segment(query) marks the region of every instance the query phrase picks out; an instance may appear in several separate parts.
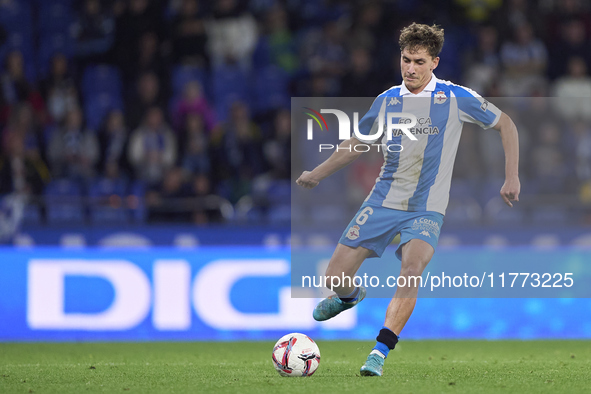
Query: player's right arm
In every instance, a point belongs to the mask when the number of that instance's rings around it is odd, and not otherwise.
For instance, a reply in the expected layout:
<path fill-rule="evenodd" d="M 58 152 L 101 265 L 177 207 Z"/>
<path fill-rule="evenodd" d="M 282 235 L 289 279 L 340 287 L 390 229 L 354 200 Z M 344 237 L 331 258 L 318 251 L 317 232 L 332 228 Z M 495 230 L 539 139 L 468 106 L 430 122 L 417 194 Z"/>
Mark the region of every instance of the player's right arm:
<path fill-rule="evenodd" d="M 304 171 L 300 177 L 296 180 L 296 184 L 309 189 L 313 188 L 319 184 L 322 180 L 348 165 L 360 156 L 363 152 L 357 152 L 354 148 L 358 145 L 366 144 L 353 137 L 342 142 L 330 157 L 311 171 Z"/>

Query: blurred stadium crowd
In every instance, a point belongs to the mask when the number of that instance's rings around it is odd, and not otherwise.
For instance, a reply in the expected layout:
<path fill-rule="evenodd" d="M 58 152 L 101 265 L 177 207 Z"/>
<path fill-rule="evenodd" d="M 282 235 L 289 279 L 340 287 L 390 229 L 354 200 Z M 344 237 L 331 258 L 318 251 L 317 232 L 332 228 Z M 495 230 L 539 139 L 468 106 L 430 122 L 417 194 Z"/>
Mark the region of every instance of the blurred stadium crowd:
<path fill-rule="evenodd" d="M 444 26 L 447 37 L 436 76 L 468 86 L 487 97 L 571 97 L 566 100 L 531 100 L 524 110 L 502 108 L 514 118 L 521 134 L 523 190 L 538 199 L 540 212 L 554 209 L 550 220 L 571 221 L 574 205 L 576 222 L 590 221 L 583 203 L 591 200 L 591 109 L 589 103 L 572 97 L 591 97 L 591 6 L 583 0 L 419 0 L 415 1 L 289 0 L 0 0 L 0 56 L 3 61 L 0 82 L 0 194 L 16 193 L 31 196 L 24 218 L 30 223 L 213 222 L 227 220 L 266 222 L 289 218 L 290 150 L 290 96 L 371 97 L 400 82 L 398 36 L 400 29 L 413 21 Z M 496 133 L 465 130 L 458 156 L 454 184 L 450 214 L 462 220 L 476 218 L 471 212 L 482 211 L 501 187 L 503 174 L 502 154 Z M 356 167 L 351 181 L 363 183 L 376 178 L 375 167 L 363 162 Z M 540 122 L 540 114 L 552 113 L 553 122 Z M 565 212 L 560 218 L 553 206 Z M 466 196 L 477 196 L 471 201 L 462 200 Z"/>

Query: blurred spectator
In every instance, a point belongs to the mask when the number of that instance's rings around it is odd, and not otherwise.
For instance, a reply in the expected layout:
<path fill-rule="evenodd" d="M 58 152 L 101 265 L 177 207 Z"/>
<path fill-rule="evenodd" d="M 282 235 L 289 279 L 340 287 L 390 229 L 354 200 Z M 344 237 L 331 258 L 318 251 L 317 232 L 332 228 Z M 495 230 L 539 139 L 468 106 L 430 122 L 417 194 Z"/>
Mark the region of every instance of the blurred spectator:
<path fill-rule="evenodd" d="M 270 138 L 265 141 L 263 147 L 265 158 L 270 167 L 269 175 L 274 179 L 290 179 L 291 175 L 291 116 L 289 110 L 284 109 L 277 112 L 273 124 L 273 129 Z"/>
<path fill-rule="evenodd" d="M 544 29 L 546 33 L 545 37 L 548 43 L 552 46 L 556 43 L 556 39 L 561 36 L 565 23 L 568 24 L 575 20 L 583 25 L 583 30 L 588 38 L 591 34 L 591 15 L 588 2 L 584 0 L 553 0 L 554 4 L 547 17 L 544 24 Z M 584 7 L 584 2 L 587 3 Z"/>
<path fill-rule="evenodd" d="M 321 73 L 314 73 L 302 84 L 300 84 L 298 94 L 299 96 L 318 97 L 331 97 L 336 95 L 336 88 L 334 80 Z"/>
<path fill-rule="evenodd" d="M 377 44 L 376 40 L 383 36 L 385 32 L 384 23 L 384 14 L 383 5 L 378 2 L 372 1 L 374 2 L 363 3 L 360 7 L 360 11 L 354 14 L 355 20 L 350 33 L 350 38 L 347 42 L 351 48 L 363 48 L 369 51 L 375 51 Z"/>
<path fill-rule="evenodd" d="M 381 87 L 380 75 L 376 73 L 372 69 L 371 57 L 369 52 L 363 48 L 356 48 L 351 51 L 350 58 L 350 69 L 343 77 L 341 81 L 341 92 L 340 96 L 345 97 L 374 97 L 381 93 L 380 87 Z"/>
<path fill-rule="evenodd" d="M 547 50 L 543 42 L 534 36 L 532 26 L 528 23 L 523 23 L 514 30 L 514 39 L 503 44 L 501 50 L 501 59 L 504 69 L 503 94 L 507 96 L 530 96 L 539 87 L 545 85 L 545 79 L 543 75 L 547 65 Z"/>
<path fill-rule="evenodd" d="M 66 116 L 64 125 L 57 130 L 52 136 L 49 144 L 47 156 L 49 160 L 53 175 L 58 178 L 63 177 L 75 180 L 87 180 L 91 178 L 95 175 L 95 166 L 99 158 L 99 146 L 95 133 L 84 128 L 82 111 L 77 108 L 69 111 Z"/>
<path fill-rule="evenodd" d="M 585 63 L 587 70 L 591 65 L 591 46 L 586 38 L 585 28 L 582 22 L 577 19 L 572 19 L 563 22 L 558 33 L 558 38 L 551 47 L 551 52 L 549 68 L 549 76 L 554 79 L 564 75 L 568 72 L 568 63 L 566 60 L 571 57 L 580 57 Z"/>
<path fill-rule="evenodd" d="M 211 195 L 211 184 L 209 178 L 204 174 L 197 174 L 192 178 L 191 191 L 194 197 L 199 197 L 203 198 Z M 206 224 L 210 222 L 216 218 L 211 210 L 209 210 L 202 206 L 198 205 L 194 206 L 192 221 L 196 224 Z"/>
<path fill-rule="evenodd" d="M 237 0 L 216 0 L 213 9 L 213 18 L 209 23 L 208 29 L 210 40 L 209 49 L 212 60 L 215 66 L 227 64 L 238 64 L 246 68 L 250 67 L 251 61 L 251 56 L 256 46 L 258 35 L 256 22 L 252 15 L 241 7 Z"/>
<path fill-rule="evenodd" d="M 136 90 L 132 96 L 128 99 L 126 107 L 127 111 L 128 124 L 131 129 L 137 128 L 140 124 L 146 113 L 149 108 L 156 106 L 162 109 L 166 107 L 166 100 L 162 91 L 160 80 L 154 72 L 147 72 L 142 74 L 137 81 Z"/>
<path fill-rule="evenodd" d="M 267 13 L 265 18 L 266 34 L 264 38 L 265 42 L 268 47 L 271 64 L 277 65 L 289 74 L 294 73 L 299 67 L 299 60 L 297 56 L 297 48 L 294 36 L 289 27 L 288 22 L 288 16 L 285 9 L 277 3 Z"/>
<path fill-rule="evenodd" d="M 166 172 L 174 165 L 177 155 L 177 142 L 174 135 L 167 124 L 165 123 L 162 111 L 159 107 L 151 107 L 146 114 L 143 124 L 133 132 L 130 138 L 128 153 L 129 160 L 134 169 L 135 175 L 141 180 L 145 182 L 149 185 L 153 185 L 161 182 Z"/>
<path fill-rule="evenodd" d="M 503 107 L 507 107 L 507 115 L 511 117 L 519 131 L 520 167 L 520 171 L 526 179 L 530 179 L 535 176 L 531 158 L 531 154 L 539 139 L 539 131 L 545 123 L 554 123 L 559 121 L 555 114 L 553 102 L 546 97 L 529 98 L 523 107 L 516 109 L 511 100 L 507 101 L 507 104 Z M 483 151 L 482 155 L 490 155 L 487 151 Z M 486 144 L 482 144 L 482 148 L 487 149 Z M 501 99 L 500 104 L 505 100 Z M 499 142 L 497 139 L 497 147 Z"/>
<path fill-rule="evenodd" d="M 146 195 L 146 200 L 149 212 L 149 221 L 154 222 L 186 222 L 191 217 L 187 215 L 188 207 L 178 200 L 189 196 L 186 184 L 185 185 L 182 168 L 174 167 L 167 170 L 165 175 L 158 184 L 153 186 Z"/>
<path fill-rule="evenodd" d="M 485 21 L 489 19 L 491 14 L 501 6 L 503 2 L 502 0 L 455 0 L 456 3 L 464 8 L 465 15 L 469 20 L 473 22 L 480 23 Z"/>
<path fill-rule="evenodd" d="M 201 84 L 197 81 L 191 81 L 185 85 L 182 98 L 181 98 L 176 107 L 174 114 L 174 123 L 178 130 L 184 126 L 187 116 L 191 114 L 196 114 L 201 116 L 206 131 L 209 132 L 214 128 L 216 122 L 214 113 L 207 100 L 203 94 Z"/>
<path fill-rule="evenodd" d="M 128 130 L 125 124 L 124 115 L 120 110 L 110 112 L 106 120 L 104 129 L 99 133 L 99 140 L 101 156 L 100 165 L 100 172 L 111 178 L 115 178 L 127 173 L 129 169 L 129 165 L 127 161 L 127 156 Z"/>
<path fill-rule="evenodd" d="M 401 83 L 400 56 L 400 50 L 396 50 L 390 55 L 386 64 L 382 65 L 380 69 L 384 69 L 383 82 L 380 88 L 380 92 L 386 90 Z"/>
<path fill-rule="evenodd" d="M 150 73 L 155 73 L 160 80 L 166 81 L 168 74 L 168 66 L 167 61 L 161 50 L 161 43 L 157 34 L 152 31 L 147 31 L 141 36 L 137 50 L 139 55 L 129 64 L 130 68 L 123 71 L 129 80 L 134 80 L 135 76 Z"/>
<path fill-rule="evenodd" d="M 205 131 L 203 119 L 200 115 L 192 113 L 185 117 L 185 129 L 183 135 L 183 153 L 182 166 L 184 170 L 191 174 L 198 173 L 209 173 L 210 169 L 210 161 L 208 151 L 208 137 Z"/>
<path fill-rule="evenodd" d="M 100 0 L 85 0 L 81 11 L 72 27 L 72 35 L 76 42 L 76 55 L 81 58 L 86 62 L 92 62 L 101 63 L 105 61 L 105 56 L 113 45 L 114 37 L 115 22 L 113 16 L 108 12 L 102 9 Z"/>
<path fill-rule="evenodd" d="M 3 102 L 9 105 L 14 104 L 18 102 L 27 100 L 32 88 L 28 81 L 27 81 L 24 69 L 24 62 L 22 53 L 19 51 L 12 51 L 7 56 L 5 62 L 5 71 L 2 75 L 2 94 Z"/>
<path fill-rule="evenodd" d="M 441 24 L 446 30 L 446 44 L 442 58 L 463 59 L 463 64 L 444 63 L 464 78 L 459 82 L 486 96 L 543 96 L 550 79 L 554 99 L 526 99 L 518 109 L 498 103 L 516 122 L 520 135 L 521 171 L 527 190 L 536 190 L 537 183 L 542 184 L 541 193 L 580 189 L 586 181 L 591 202 L 590 154 L 591 62 L 591 14 L 588 0 L 508 0 L 380 1 L 358 2 L 345 1 L 143 0 L 82 0 L 64 2 L 69 10 L 60 9 L 65 22 L 34 25 L 35 30 L 23 35 L 26 25 L 10 24 L 0 28 L 4 66 L 0 72 L 1 188 L 38 191 L 41 163 L 49 163 L 54 175 L 87 179 L 97 173 L 113 179 L 128 177 L 147 181 L 162 199 L 179 192 L 177 172 L 183 170 L 182 189 L 192 197 L 205 197 L 215 192 L 235 202 L 244 194 L 251 193 L 253 179 L 289 179 L 292 158 L 290 148 L 291 123 L 289 110 L 262 111 L 276 84 L 284 91 L 288 85 L 294 96 L 374 97 L 382 91 L 400 83 L 400 52 L 395 41 L 401 27 L 411 21 Z M 503 177 L 502 146 L 495 132 L 470 131 L 467 124 L 453 177 L 482 181 L 486 186 L 492 178 Z M 233 72 L 216 71 L 216 79 L 207 68 L 207 64 L 256 66 L 249 75 L 254 81 L 265 80 L 255 92 L 231 92 L 245 99 L 252 95 L 253 119 L 246 104 L 237 102 L 221 124 L 212 108 L 227 109 L 230 95 L 217 90 Z M 123 77 L 124 106 L 118 89 L 97 89 L 108 94 L 88 94 L 82 98 L 77 72 L 95 61 L 115 63 Z M 94 127 L 111 108 L 126 108 L 110 112 L 98 135 L 85 130 L 79 108 L 83 105 Z M 201 208 L 185 211 L 185 219 L 204 224 L 213 221 L 210 209 Z M 35 81 L 35 59 L 45 62 L 54 53 L 49 74 L 41 81 Z M 189 72 L 176 74 L 172 68 L 182 62 L 199 68 L 193 78 Z M 358 170 L 358 180 L 368 189 L 374 180 L 360 179 L 378 161 Z M 186 82 L 192 78 L 211 84 L 214 97 L 205 96 L 198 81 Z M 175 92 L 184 92 L 171 101 L 171 75 L 175 75 Z M 30 1 L 35 22 L 42 2 Z M 556 142 L 556 130 L 545 123 L 560 124 L 560 141 Z M 247 89 L 234 80 L 223 88 Z M 272 70 L 267 78 L 260 78 L 262 70 Z M 468 13 L 454 12 L 463 6 Z M 75 14 L 74 25 L 66 20 Z M 9 0 L 12 7 L 22 0 Z M 257 22 L 262 29 L 258 41 Z M 166 125 L 170 119 L 174 132 Z"/>
<path fill-rule="evenodd" d="M 500 35 L 501 41 L 506 41 L 511 39 L 514 31 L 523 25 L 528 24 L 532 27 L 534 36 L 542 33 L 542 28 L 538 24 L 543 20 L 537 6 L 528 0 L 504 0 L 501 9 L 497 10 L 494 16 L 489 19 L 494 23 L 497 30 Z"/>
<path fill-rule="evenodd" d="M 41 84 L 43 97 L 47 105 L 48 112 L 54 122 L 58 123 L 62 123 L 67 113 L 71 110 L 80 107 L 77 88 L 74 80 L 68 70 L 68 59 L 62 54 L 57 54 L 52 58 L 50 74 Z"/>
<path fill-rule="evenodd" d="M 308 69 L 313 73 L 322 73 L 330 77 L 342 77 L 347 56 L 344 45 L 345 32 L 341 23 L 335 22 L 327 22 L 324 26 L 320 35 L 313 33 L 309 34 L 310 41 L 307 50 L 308 52 L 306 61 Z"/>
<path fill-rule="evenodd" d="M 7 30 L 3 27 L 5 26 L 0 25 L 0 46 L 2 46 L 5 44 L 8 34 Z"/>
<path fill-rule="evenodd" d="M 553 95 L 562 98 L 561 100 L 556 100 L 556 109 L 563 118 L 570 120 L 582 120 L 591 121 L 591 78 L 587 73 L 587 66 L 583 59 L 579 57 L 572 57 L 567 60 L 568 66 L 568 75 L 560 78 L 553 84 Z"/>
<path fill-rule="evenodd" d="M 9 121 L 6 127 L 3 131 L 2 142 L 4 149 L 8 149 L 9 142 L 13 137 L 15 135 L 23 140 L 25 155 L 28 159 L 35 160 L 39 159 L 42 155 L 42 146 L 38 130 L 33 118 L 33 113 L 30 105 L 25 102 L 14 107 L 11 112 Z"/>
<path fill-rule="evenodd" d="M 25 152 L 25 141 L 22 135 L 14 133 L 8 136 L 2 155 L 0 155 L 0 194 L 17 193 L 27 195 L 41 195 L 44 185 L 50 180 L 50 174 L 48 169 L 44 162 L 38 157 L 27 156 Z"/>
<path fill-rule="evenodd" d="M 470 125 L 473 133 L 477 134 L 479 160 L 482 172 L 488 180 L 497 180 L 504 179 L 505 173 L 505 167 L 501 158 L 504 158 L 504 150 L 498 133 L 493 129 L 483 130 Z M 507 108 L 503 107 L 503 111 L 509 115 L 516 125 L 518 130 L 525 133 L 526 131 L 521 118 L 520 113 L 512 108 Z M 526 145 L 520 143 L 520 151 Z"/>
<path fill-rule="evenodd" d="M 249 191 L 250 181 L 256 176 L 262 173 L 266 167 L 263 159 L 261 133 L 259 128 L 251 119 L 247 106 L 241 102 L 236 102 L 232 104 L 230 120 L 221 124 L 214 132 L 211 139 L 214 152 L 212 167 L 215 172 L 215 179 L 230 181 L 231 187 L 230 198 L 235 202 Z"/>
<path fill-rule="evenodd" d="M 206 29 L 204 14 L 201 10 L 197 0 L 182 0 L 181 6 L 176 16 L 171 23 L 171 35 L 173 50 L 173 61 L 176 63 L 190 64 L 200 66 L 209 66 L 209 59 L 207 51 L 208 37 Z"/>
<path fill-rule="evenodd" d="M 30 105 L 38 125 L 44 124 L 46 120 L 45 106 L 42 97 L 28 81 L 25 74 L 23 54 L 20 51 L 16 50 L 8 53 L 5 60 L 5 72 L 2 74 L 0 82 L 1 83 L 0 108 L 1 113 L 0 117 L 0 121 L 6 120 L 12 106 L 20 102 L 27 101 Z"/>
<path fill-rule="evenodd" d="M 573 126 L 573 131 L 575 138 L 575 151 L 576 159 L 575 168 L 577 177 L 581 182 L 590 181 L 591 179 L 591 128 L 588 123 L 578 121 Z"/>
<path fill-rule="evenodd" d="M 153 32 L 159 37 L 164 37 L 164 24 L 163 20 L 164 10 L 164 1 L 160 0 L 130 0 L 126 2 L 116 1 L 114 9 L 117 16 L 116 23 L 116 34 L 114 54 L 115 54 L 115 60 L 122 70 L 131 70 L 139 56 L 139 52 L 141 37 L 147 32 Z"/>
<path fill-rule="evenodd" d="M 466 71 L 465 82 L 467 86 L 479 93 L 486 96 L 491 88 L 493 83 L 498 78 L 500 71 L 500 60 L 498 48 L 498 32 L 491 26 L 481 26 L 478 31 L 478 47 L 473 51 L 469 52 L 465 59 L 466 63 Z"/>
<path fill-rule="evenodd" d="M 476 181 L 482 179 L 484 174 L 487 172 L 483 167 L 483 162 L 479 146 L 482 131 L 479 126 L 473 124 L 467 123 L 464 126 L 458 149 L 453 172 L 453 179 L 457 179 L 472 180 Z"/>
<path fill-rule="evenodd" d="M 565 158 L 561 146 L 560 130 L 555 123 L 547 123 L 542 125 L 539 131 L 537 145 L 533 147 L 531 155 L 534 171 L 534 177 L 540 188 L 540 192 L 547 194 L 558 193 L 566 193 L 565 187 L 567 172 L 567 167 L 565 163 Z"/>

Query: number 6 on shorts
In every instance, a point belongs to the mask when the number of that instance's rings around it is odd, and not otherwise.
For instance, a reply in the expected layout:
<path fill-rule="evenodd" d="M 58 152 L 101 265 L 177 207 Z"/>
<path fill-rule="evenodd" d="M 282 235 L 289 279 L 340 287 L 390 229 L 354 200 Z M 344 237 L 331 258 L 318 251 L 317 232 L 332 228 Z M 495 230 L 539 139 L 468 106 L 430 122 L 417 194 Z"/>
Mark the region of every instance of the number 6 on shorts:
<path fill-rule="evenodd" d="M 373 209 L 369 206 L 364 209 L 361 212 L 357 218 L 356 221 L 357 224 L 362 225 L 368 220 L 369 216 L 373 214 Z"/>

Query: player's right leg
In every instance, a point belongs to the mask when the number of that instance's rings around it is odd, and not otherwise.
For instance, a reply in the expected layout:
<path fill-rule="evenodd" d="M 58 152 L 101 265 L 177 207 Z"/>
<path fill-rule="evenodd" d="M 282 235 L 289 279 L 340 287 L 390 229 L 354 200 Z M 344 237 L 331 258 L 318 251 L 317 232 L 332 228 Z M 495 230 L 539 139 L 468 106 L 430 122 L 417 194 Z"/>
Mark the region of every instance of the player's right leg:
<path fill-rule="evenodd" d="M 326 271 L 327 283 L 336 294 L 329 297 L 320 302 L 314 310 L 313 315 L 314 319 L 318 321 L 325 321 L 358 304 L 365 296 L 365 288 L 361 287 L 355 287 L 353 283 L 353 278 L 364 260 L 372 254 L 372 251 L 361 246 L 353 247 L 339 243 L 336 248 L 332 256 Z"/>

